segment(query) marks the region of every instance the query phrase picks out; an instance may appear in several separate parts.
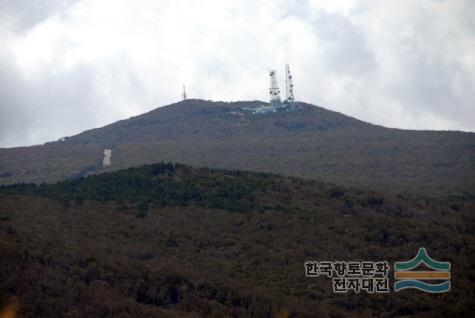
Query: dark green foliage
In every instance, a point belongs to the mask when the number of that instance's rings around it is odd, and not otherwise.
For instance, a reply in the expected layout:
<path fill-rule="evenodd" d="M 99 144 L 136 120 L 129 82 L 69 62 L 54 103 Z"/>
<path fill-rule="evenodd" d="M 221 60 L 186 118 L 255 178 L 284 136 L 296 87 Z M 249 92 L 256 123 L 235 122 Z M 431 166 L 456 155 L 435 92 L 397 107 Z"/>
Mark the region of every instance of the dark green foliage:
<path fill-rule="evenodd" d="M 137 206 L 137 217 L 142 218 L 142 219 L 146 217 L 148 213 L 149 208 L 149 204 L 146 202 L 140 202 Z"/>
<path fill-rule="evenodd" d="M 149 204 L 153 203 L 162 206 L 182 206 L 197 205 L 211 208 L 224 209 L 232 211 L 244 211 L 255 207 L 254 198 L 255 193 L 264 189 L 265 182 L 259 178 L 259 174 L 232 171 L 228 172 L 204 168 L 196 169 L 177 164 L 167 163 L 162 163 L 136 168 L 132 168 L 116 172 L 61 182 L 48 186 L 44 185 L 24 184 L 0 187 L 0 191 L 10 193 L 34 194 L 52 198 L 68 205 L 71 200 L 81 204 L 84 200 L 92 200 L 101 202 L 122 201 L 137 204 L 138 213 L 141 217 L 145 217 Z"/>
<path fill-rule="evenodd" d="M 394 317 L 408 315 L 432 317 L 468 317 L 474 310 L 475 200 L 470 196 L 435 199 L 369 191 L 299 179 L 250 172 L 198 169 L 176 164 L 158 164 L 49 185 L 20 185 L 2 188 L 0 192 L 0 308 L 14 297 L 19 300 L 20 317 L 340 317 Z M 303 263 L 308 259 L 357 261 L 366 260 L 387 260 L 391 262 L 410 259 L 421 245 L 436 259 L 452 262 L 452 292 L 440 296 L 411 291 L 381 295 L 353 294 L 335 295 L 327 278 L 305 279 Z"/>

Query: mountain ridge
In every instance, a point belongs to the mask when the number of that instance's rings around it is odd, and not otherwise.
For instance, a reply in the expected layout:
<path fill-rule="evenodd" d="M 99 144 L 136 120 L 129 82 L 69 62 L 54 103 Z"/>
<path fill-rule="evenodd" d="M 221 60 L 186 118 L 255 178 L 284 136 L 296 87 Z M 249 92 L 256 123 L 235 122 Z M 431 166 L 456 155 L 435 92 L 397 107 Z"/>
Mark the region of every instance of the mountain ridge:
<path fill-rule="evenodd" d="M 403 130 L 373 125 L 348 116 L 306 103 L 297 103 L 298 110 L 255 115 L 244 109 L 268 104 L 259 101 L 237 102 L 215 102 L 192 99 L 157 108 L 146 113 L 97 128 L 57 141 L 38 146 L 20 148 L 0 149 L 0 185 L 18 182 L 51 182 L 89 174 L 115 170 L 139 165 L 167 161 L 199 166 L 267 172 L 369 188 L 434 195 L 473 193 L 475 188 L 475 133 L 448 131 L 425 131 Z M 101 167 L 103 148 L 112 148 L 112 166 Z"/>
<path fill-rule="evenodd" d="M 195 116 L 202 117 L 211 117 L 211 119 L 239 119 L 239 116 L 243 116 L 248 119 L 252 117 L 256 119 L 282 119 L 282 116 L 275 117 L 275 114 L 263 115 L 251 115 L 243 109 L 258 107 L 262 105 L 268 106 L 270 104 L 260 101 L 220 102 L 208 101 L 196 99 L 187 100 L 156 108 L 150 111 L 124 120 L 120 120 L 105 126 L 88 130 L 70 137 L 66 137 L 55 142 L 66 142 L 78 144 L 83 143 L 114 143 L 114 141 L 108 140 L 83 140 L 89 136 L 97 138 L 97 133 L 101 130 L 107 130 L 127 127 L 165 125 L 170 122 L 174 123 L 178 120 L 185 120 Z M 298 112 L 302 112 L 316 116 L 321 120 L 323 117 L 322 125 L 310 126 L 308 122 L 306 127 L 295 127 L 298 128 L 312 128 L 316 130 L 328 128 L 338 128 L 321 126 L 330 122 L 342 125 L 352 125 L 360 124 L 362 128 L 364 126 L 383 127 L 364 122 L 352 117 L 317 106 L 298 102 Z M 211 130 L 223 128 L 212 126 L 213 122 L 203 123 L 208 125 Z M 121 142 L 130 141 L 148 141 L 143 135 L 140 140 L 121 140 Z M 239 132 L 243 127 L 235 124 L 232 128 Z M 259 129 L 254 129 L 249 133 L 257 133 Z M 170 128 L 165 126 L 161 133 Z M 172 136 L 178 138 L 183 136 Z M 220 124 L 215 121 L 214 124 Z M 202 137 L 198 133 L 198 137 Z"/>

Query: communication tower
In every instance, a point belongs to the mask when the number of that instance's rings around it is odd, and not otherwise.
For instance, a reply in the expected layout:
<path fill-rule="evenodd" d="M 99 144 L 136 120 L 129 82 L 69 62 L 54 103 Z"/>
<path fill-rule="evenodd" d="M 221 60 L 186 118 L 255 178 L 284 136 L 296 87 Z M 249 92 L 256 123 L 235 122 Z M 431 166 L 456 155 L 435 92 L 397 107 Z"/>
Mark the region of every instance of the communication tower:
<path fill-rule="evenodd" d="M 293 88 L 293 84 L 292 77 L 290 71 L 289 65 L 287 63 L 286 65 L 286 102 L 290 104 L 294 102 L 295 101 L 294 97 Z"/>
<path fill-rule="evenodd" d="M 272 107 L 276 108 L 281 107 L 280 92 L 277 82 L 275 70 L 271 70 L 270 73 L 270 87 L 269 91 L 270 95 L 270 103 Z"/>
<path fill-rule="evenodd" d="M 183 86 L 182 99 L 185 100 L 187 99 L 186 88 L 184 84 Z"/>

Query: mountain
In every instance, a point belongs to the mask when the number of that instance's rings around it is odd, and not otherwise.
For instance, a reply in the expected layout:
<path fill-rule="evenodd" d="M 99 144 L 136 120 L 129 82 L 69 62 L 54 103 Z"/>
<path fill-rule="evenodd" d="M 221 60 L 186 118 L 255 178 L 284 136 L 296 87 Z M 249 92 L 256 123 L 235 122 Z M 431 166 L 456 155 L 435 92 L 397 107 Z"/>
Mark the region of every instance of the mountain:
<path fill-rule="evenodd" d="M 474 198 L 414 198 L 377 191 L 364 190 L 309 180 L 262 173 L 196 168 L 179 164 L 164 163 L 144 166 L 46 185 L 17 185 L 0 188 L 0 314 L 5 305 L 17 310 L 19 317 L 406 317 L 469 317 L 474 311 L 473 293 L 475 281 L 474 246 L 475 235 Z M 412 259 L 420 247 L 425 247 L 431 256 L 440 261 L 451 261 L 451 292 L 436 295 L 410 290 L 385 294 L 351 293 L 337 294 L 333 292 L 330 277 L 307 278 L 304 273 L 304 262 L 308 260 L 331 261 L 389 261 L 391 268 L 395 261 Z M 392 287 L 392 271 L 389 276 Z"/>
<path fill-rule="evenodd" d="M 266 104 L 258 101 L 225 103 L 200 100 L 186 100 L 100 128 L 89 130 L 74 136 L 37 146 L 6 149 L 0 149 L 0 184 L 7 184 L 17 182 L 49 182 L 156 162 L 171 161 L 200 166 L 268 172 L 376 189 L 432 195 L 460 195 L 473 194 L 475 187 L 475 133 L 443 131 L 419 131 L 392 129 L 374 125 L 316 106 L 297 102 L 298 110 L 261 114 L 253 114 L 245 109 L 258 107 Z M 104 147 L 112 149 L 112 166 L 105 168 L 101 166 Z"/>

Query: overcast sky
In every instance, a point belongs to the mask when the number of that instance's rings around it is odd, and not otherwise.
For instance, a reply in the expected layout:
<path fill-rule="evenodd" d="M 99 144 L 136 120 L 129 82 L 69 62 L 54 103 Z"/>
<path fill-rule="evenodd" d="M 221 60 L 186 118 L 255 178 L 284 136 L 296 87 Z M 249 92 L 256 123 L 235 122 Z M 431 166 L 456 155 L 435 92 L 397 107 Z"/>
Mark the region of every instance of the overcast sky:
<path fill-rule="evenodd" d="M 418 129 L 440 129 L 475 131 L 475 0 L 423 1 L 405 0 L 325 1 L 192 0 L 148 1 L 95 0 L 0 0 L 0 147 L 38 144 L 126 118 L 180 100 L 181 84 L 186 84 L 189 97 L 225 101 L 268 99 L 268 69 L 276 68 L 280 86 L 283 86 L 284 64 L 289 63 L 294 74 L 296 99 L 350 115 L 369 122 L 391 127 Z"/>

